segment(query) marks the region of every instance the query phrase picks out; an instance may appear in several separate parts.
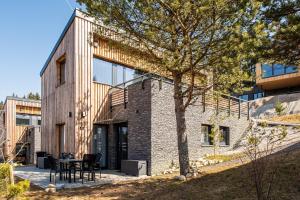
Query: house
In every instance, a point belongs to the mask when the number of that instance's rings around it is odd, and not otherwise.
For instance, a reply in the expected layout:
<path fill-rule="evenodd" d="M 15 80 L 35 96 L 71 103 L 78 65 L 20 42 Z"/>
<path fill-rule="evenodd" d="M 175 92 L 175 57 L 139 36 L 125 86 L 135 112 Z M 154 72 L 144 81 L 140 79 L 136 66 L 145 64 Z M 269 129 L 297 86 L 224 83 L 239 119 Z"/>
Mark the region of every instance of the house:
<path fill-rule="evenodd" d="M 136 47 L 131 51 L 127 51 L 116 45 L 124 36 L 107 27 L 97 23 L 91 18 L 79 11 L 75 10 L 40 73 L 42 82 L 42 150 L 57 157 L 64 152 L 74 153 L 79 159 L 86 153 L 103 153 L 102 167 L 110 169 L 120 169 L 122 160 L 140 160 L 147 161 L 148 175 L 157 174 L 168 168 L 174 163 L 178 163 L 178 156 L 175 113 L 172 81 L 157 75 L 152 75 L 148 72 L 155 73 L 155 67 L 148 63 L 146 58 Z M 247 128 L 249 115 L 247 102 L 230 96 L 222 95 L 217 99 L 213 98 L 211 92 L 201 94 L 195 104 L 189 107 L 186 114 L 187 121 L 188 143 L 190 151 L 190 160 L 198 159 L 205 154 L 213 152 L 212 140 L 209 136 L 213 124 L 213 115 L 218 117 L 216 126 L 220 129 L 223 138 L 218 141 L 218 151 L 223 152 L 232 149 L 238 142 L 241 135 Z"/>
<path fill-rule="evenodd" d="M 253 71 L 255 79 L 254 81 L 254 85 L 252 90 L 244 93 L 239 97 L 245 100 L 254 100 L 263 97 L 278 95 L 284 94 L 299 93 L 300 91 L 300 73 L 299 66 L 295 66 L 278 64 L 259 64 L 254 65 L 252 72 Z"/>
<path fill-rule="evenodd" d="M 40 136 L 41 114 L 41 103 L 40 101 L 21 98 L 13 97 L 7 97 L 4 105 L 4 109 L 2 113 L 2 122 L 4 126 L 4 135 L 3 140 L 5 141 L 3 147 L 4 158 L 14 158 L 15 161 L 20 161 L 24 163 L 35 163 L 35 152 L 40 151 Z"/>

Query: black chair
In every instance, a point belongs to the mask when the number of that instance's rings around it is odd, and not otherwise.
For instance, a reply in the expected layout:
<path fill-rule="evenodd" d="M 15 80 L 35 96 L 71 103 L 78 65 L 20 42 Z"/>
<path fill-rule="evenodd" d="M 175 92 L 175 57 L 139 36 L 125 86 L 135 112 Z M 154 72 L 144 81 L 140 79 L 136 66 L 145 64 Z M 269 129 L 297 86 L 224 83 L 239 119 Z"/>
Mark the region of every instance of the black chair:
<path fill-rule="evenodd" d="M 102 175 L 101 163 L 102 159 L 102 153 L 97 153 L 95 158 L 94 171 L 94 172 L 99 170 L 100 175 L 100 179 Z M 94 174 L 94 182 L 95 180 L 95 172 Z"/>
<path fill-rule="evenodd" d="M 88 181 L 92 180 L 89 178 L 91 177 L 93 181 L 94 179 L 95 181 L 95 173 L 94 168 L 96 159 L 96 155 L 94 154 L 84 154 L 83 159 L 81 165 L 80 173 L 80 177 L 82 180 L 82 185 L 84 181 L 84 175 L 87 171 L 88 175 Z"/>
<path fill-rule="evenodd" d="M 60 174 L 60 178 L 61 180 L 61 176 L 63 171 L 58 165 L 57 159 L 54 158 L 54 157 L 50 155 L 49 157 L 48 155 L 48 159 L 50 167 L 50 182 L 52 182 L 52 172 L 54 172 L 54 184 L 56 184 L 56 176 L 58 172 Z"/>

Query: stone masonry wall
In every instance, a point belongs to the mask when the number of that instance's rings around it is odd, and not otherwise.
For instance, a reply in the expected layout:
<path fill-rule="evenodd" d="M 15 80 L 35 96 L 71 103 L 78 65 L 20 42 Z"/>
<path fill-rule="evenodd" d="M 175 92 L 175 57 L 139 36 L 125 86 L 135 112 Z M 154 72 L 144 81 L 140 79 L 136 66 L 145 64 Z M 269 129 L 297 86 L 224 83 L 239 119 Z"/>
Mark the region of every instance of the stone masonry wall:
<path fill-rule="evenodd" d="M 172 163 L 178 163 L 177 137 L 176 132 L 175 109 L 173 95 L 173 85 L 164 82 L 161 89 L 159 89 L 159 84 L 157 80 L 148 80 L 151 84 L 151 164 L 152 162 L 151 171 L 151 175 L 157 174 L 169 168 Z M 207 108 L 204 113 L 202 109 L 202 105 L 196 102 L 195 105 L 189 106 L 186 112 L 186 121 L 187 125 L 188 141 L 190 160 L 196 160 L 198 159 L 206 154 L 212 154 L 215 149 L 211 146 L 203 146 L 202 143 L 201 124 L 211 124 L 212 116 L 215 116 L 214 110 Z M 222 153 L 232 149 L 242 136 L 249 124 L 246 117 L 239 119 L 237 115 L 228 116 L 227 112 L 223 113 L 219 113 L 218 117 L 215 118 L 216 124 L 220 126 L 226 126 L 230 128 L 230 146 L 221 146 L 217 148 L 218 153 Z"/>
<path fill-rule="evenodd" d="M 151 81 L 146 81 L 143 90 L 141 82 L 136 83 L 128 87 L 128 97 L 129 101 L 127 106 L 128 120 L 128 160 L 147 160 L 148 172 L 149 173 L 152 171 L 151 166 L 152 166 L 151 157 L 151 98 Z"/>

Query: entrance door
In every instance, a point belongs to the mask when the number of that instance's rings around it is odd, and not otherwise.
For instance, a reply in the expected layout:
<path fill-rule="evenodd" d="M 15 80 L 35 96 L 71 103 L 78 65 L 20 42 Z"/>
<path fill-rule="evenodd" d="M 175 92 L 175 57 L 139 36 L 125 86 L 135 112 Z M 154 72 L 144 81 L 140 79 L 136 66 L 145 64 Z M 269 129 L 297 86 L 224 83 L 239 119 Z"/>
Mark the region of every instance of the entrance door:
<path fill-rule="evenodd" d="M 107 168 L 107 141 L 108 129 L 106 125 L 94 125 L 93 145 L 93 153 L 95 154 L 100 153 L 102 154 L 101 167 L 106 168 Z"/>
<path fill-rule="evenodd" d="M 116 125 L 117 135 L 117 168 L 120 169 L 121 167 L 121 160 L 127 160 L 128 158 L 128 127 L 127 123 L 121 123 L 123 124 L 118 124 Z"/>

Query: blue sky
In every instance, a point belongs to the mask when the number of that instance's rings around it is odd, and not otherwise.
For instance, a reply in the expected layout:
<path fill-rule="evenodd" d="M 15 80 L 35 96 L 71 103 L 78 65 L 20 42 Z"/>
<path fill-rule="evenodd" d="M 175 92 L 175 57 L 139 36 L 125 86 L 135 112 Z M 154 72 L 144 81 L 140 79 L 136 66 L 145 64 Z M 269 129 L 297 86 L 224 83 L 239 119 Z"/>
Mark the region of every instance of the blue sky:
<path fill-rule="evenodd" d="M 79 7 L 74 0 L 2 0 L 0 4 L 1 11 L 0 14 L 0 95 L 0 101 L 4 101 L 6 97 L 12 95 L 14 93 L 22 97 L 30 92 L 40 92 L 41 83 L 39 74 L 41 69 L 55 44 L 68 20 L 72 14 L 74 8 Z"/>

